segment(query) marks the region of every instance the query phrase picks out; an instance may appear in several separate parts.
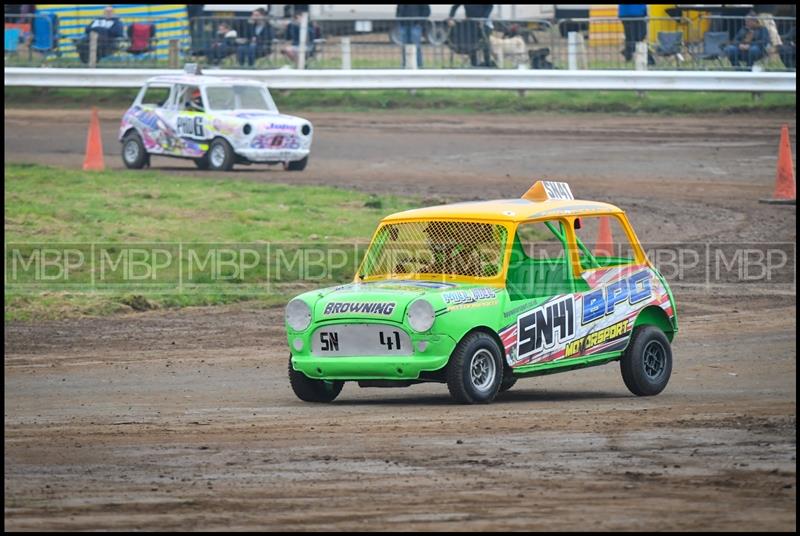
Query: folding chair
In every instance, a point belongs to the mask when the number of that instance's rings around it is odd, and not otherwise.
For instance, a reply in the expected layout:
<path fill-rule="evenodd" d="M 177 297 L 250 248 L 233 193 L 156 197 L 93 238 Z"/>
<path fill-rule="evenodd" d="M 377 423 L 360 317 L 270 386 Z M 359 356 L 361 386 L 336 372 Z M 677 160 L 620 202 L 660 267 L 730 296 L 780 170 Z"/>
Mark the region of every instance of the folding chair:
<path fill-rule="evenodd" d="M 4 32 L 4 52 L 7 54 L 14 54 L 17 52 L 21 34 L 21 30 L 17 28 L 7 28 Z"/>
<path fill-rule="evenodd" d="M 34 17 L 32 27 L 33 40 L 30 46 L 30 50 L 38 52 L 45 55 L 52 54 L 58 55 L 58 17 L 52 13 L 46 13 L 44 14 L 38 14 Z"/>
<path fill-rule="evenodd" d="M 658 43 L 655 48 L 655 54 L 666 58 L 671 57 L 676 57 L 676 65 L 684 60 L 682 53 L 683 49 L 683 32 L 659 32 L 657 35 L 657 39 Z"/>
<path fill-rule="evenodd" d="M 724 46 L 730 39 L 727 32 L 717 32 L 709 31 L 704 33 L 703 40 L 703 47 L 702 52 L 695 54 L 694 58 L 698 60 L 716 60 L 721 67 L 723 65 L 724 51 Z"/>
<path fill-rule="evenodd" d="M 156 31 L 156 25 L 147 23 L 133 23 L 127 27 L 126 33 L 129 41 L 129 45 L 125 52 L 135 56 L 140 59 L 147 59 L 152 51 L 156 51 L 157 40 L 155 39 Z"/>

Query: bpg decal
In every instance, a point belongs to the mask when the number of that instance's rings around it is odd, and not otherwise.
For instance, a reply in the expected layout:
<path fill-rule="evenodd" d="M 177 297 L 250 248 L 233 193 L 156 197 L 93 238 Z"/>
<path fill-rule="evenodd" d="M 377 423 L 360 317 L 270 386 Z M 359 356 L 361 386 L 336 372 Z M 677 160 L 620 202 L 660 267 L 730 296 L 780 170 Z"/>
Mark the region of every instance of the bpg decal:
<path fill-rule="evenodd" d="M 518 317 L 517 322 L 518 341 L 517 346 L 517 359 L 522 360 L 529 356 L 552 348 L 557 344 L 561 344 L 575 336 L 575 324 L 574 301 L 572 296 L 565 297 L 548 303 Z"/>
<path fill-rule="evenodd" d="M 607 315 L 612 315 L 619 304 L 628 304 L 632 305 L 651 297 L 652 291 L 649 271 L 641 271 L 627 278 L 620 279 L 605 287 L 584 294 L 581 323 L 586 324 L 593 322 Z"/>
<path fill-rule="evenodd" d="M 177 119 L 177 130 L 180 136 L 203 138 L 204 136 L 203 116 L 179 116 Z"/>

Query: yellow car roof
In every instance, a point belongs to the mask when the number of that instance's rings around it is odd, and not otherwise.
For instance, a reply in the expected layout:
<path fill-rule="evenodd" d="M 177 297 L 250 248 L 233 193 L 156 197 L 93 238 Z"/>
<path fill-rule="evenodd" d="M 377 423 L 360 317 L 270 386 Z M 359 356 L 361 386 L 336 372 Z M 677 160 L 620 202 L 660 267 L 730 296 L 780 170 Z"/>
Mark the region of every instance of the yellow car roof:
<path fill-rule="evenodd" d="M 507 199 L 473 202 L 464 202 L 409 210 L 393 214 L 383 218 L 384 222 L 411 220 L 452 219 L 519 222 L 544 217 L 584 215 L 600 213 L 622 213 L 622 209 L 607 203 L 573 199 L 568 186 L 564 183 L 539 181 L 519 199 Z"/>

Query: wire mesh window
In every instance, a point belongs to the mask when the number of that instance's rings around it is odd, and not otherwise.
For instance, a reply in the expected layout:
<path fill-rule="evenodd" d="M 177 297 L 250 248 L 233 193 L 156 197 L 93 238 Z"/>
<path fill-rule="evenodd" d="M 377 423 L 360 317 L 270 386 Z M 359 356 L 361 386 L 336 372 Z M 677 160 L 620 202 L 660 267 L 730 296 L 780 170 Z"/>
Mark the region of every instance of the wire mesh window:
<path fill-rule="evenodd" d="M 501 274 L 507 234 L 506 228 L 499 224 L 435 220 L 429 221 L 387 224 L 380 228 L 367 254 L 361 273 L 361 277 L 429 275 L 434 276 L 441 275 L 491 278 Z"/>

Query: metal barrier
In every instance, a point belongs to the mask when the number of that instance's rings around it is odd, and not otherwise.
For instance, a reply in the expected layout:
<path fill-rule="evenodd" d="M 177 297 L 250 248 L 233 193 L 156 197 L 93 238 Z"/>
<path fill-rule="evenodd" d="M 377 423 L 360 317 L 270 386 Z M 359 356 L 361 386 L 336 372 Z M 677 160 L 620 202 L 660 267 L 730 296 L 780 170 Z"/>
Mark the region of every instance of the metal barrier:
<path fill-rule="evenodd" d="M 433 69 L 405 70 L 401 69 L 301 70 L 284 69 L 250 70 L 231 69 L 224 71 L 225 76 L 261 80 L 273 89 L 447 89 L 554 90 L 719 91 L 770 92 L 796 92 L 796 74 L 792 72 L 666 71 L 561 70 L 461 69 L 437 70 Z M 182 70 L 150 69 L 63 69 L 6 67 L 4 71 L 4 86 L 59 87 L 115 87 L 138 88 L 149 78 L 156 75 L 183 74 Z"/>
<path fill-rule="evenodd" d="M 730 48 L 745 20 L 740 17 L 671 18 L 667 17 L 565 19 L 554 25 L 549 20 L 471 19 L 326 19 L 307 21 L 303 33 L 301 20 L 245 17 L 121 17 L 126 29 L 126 37 L 92 44 L 84 29 L 95 19 L 88 17 L 58 17 L 48 14 L 6 16 L 5 65 L 10 66 L 178 68 L 185 60 L 227 69 L 363 69 L 523 68 L 534 69 L 733 70 L 737 68 L 776 71 L 794 69 L 794 46 L 779 40 L 795 24 L 796 18 L 759 17 L 770 41 L 759 59 L 757 53 L 741 54 Z M 142 40 L 146 27 L 153 33 Z M 135 46 L 131 30 L 137 27 Z"/>

